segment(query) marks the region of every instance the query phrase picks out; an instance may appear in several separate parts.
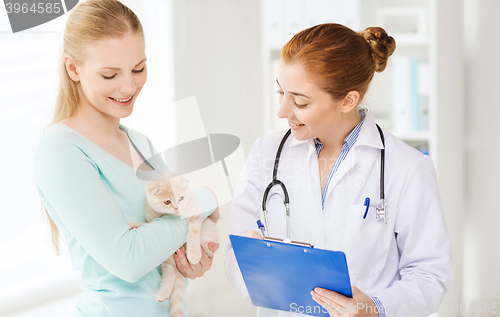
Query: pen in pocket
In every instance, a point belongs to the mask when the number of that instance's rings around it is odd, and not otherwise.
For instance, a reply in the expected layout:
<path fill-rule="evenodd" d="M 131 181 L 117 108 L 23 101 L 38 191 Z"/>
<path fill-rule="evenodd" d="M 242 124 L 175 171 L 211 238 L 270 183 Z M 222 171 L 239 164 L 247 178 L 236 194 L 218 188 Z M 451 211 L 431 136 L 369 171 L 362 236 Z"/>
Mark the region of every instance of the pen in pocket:
<path fill-rule="evenodd" d="M 364 220 L 366 217 L 369 209 L 370 203 L 370 198 L 368 197 L 366 197 L 364 202 L 364 206 L 366 206 L 366 208 L 363 218 Z"/>

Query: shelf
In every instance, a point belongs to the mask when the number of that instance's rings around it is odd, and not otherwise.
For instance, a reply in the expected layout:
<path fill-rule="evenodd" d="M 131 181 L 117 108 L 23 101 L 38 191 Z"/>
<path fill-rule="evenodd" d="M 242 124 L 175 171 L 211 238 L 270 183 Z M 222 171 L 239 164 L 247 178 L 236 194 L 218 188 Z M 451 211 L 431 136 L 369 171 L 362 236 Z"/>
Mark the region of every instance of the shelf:
<path fill-rule="evenodd" d="M 276 115 L 275 76 L 282 46 L 295 32 L 306 28 L 311 19 L 317 22 L 337 22 L 343 25 L 343 15 L 347 14 L 354 22 L 350 27 L 354 30 L 360 30 L 371 25 L 383 25 L 390 35 L 394 35 L 397 49 L 389 60 L 387 69 L 382 73 L 376 73 L 364 100 L 365 106 L 373 110 L 376 122 L 382 127 L 409 145 L 419 150 L 428 149 L 436 144 L 436 135 L 429 125 L 430 118 L 434 107 L 432 86 L 435 80 L 434 75 L 435 66 L 429 58 L 434 46 L 430 22 L 430 5 L 423 0 L 418 3 L 402 4 L 397 0 L 355 0 L 347 7 L 341 6 L 342 0 L 328 1 L 315 3 L 304 0 L 294 0 L 293 5 L 297 7 L 286 12 L 277 10 L 278 4 L 285 0 L 263 1 L 264 18 L 263 29 L 264 39 L 262 49 L 264 76 L 263 76 L 265 100 L 263 104 L 265 116 L 264 121 L 266 131 L 277 131 L 280 127 Z M 339 14 L 331 19 L 321 13 L 329 8 Z M 308 18 L 304 20 L 302 12 L 309 12 Z M 417 131 L 418 127 L 424 131 Z M 414 119 L 417 114 L 418 120 Z"/>
<path fill-rule="evenodd" d="M 431 138 L 431 135 L 429 131 L 426 131 L 402 132 L 391 130 L 387 130 L 391 133 L 398 138 L 404 141 L 424 141 L 428 142 Z"/>
<path fill-rule="evenodd" d="M 410 48 L 417 47 L 426 47 L 430 46 L 430 39 L 428 38 L 414 39 L 408 39 L 401 37 L 394 36 L 397 38 L 396 45 L 398 47 L 412 47 Z"/>

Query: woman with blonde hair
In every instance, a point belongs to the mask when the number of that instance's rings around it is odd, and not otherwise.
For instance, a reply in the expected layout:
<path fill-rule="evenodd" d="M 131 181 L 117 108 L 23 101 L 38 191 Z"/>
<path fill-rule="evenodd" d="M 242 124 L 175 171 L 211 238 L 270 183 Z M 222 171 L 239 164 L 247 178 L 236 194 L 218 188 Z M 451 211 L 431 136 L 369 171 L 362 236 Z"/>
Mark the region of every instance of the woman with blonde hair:
<path fill-rule="evenodd" d="M 187 278 L 198 278 L 211 267 L 212 259 L 204 251 L 200 263 L 192 265 L 187 261 L 182 248 L 187 236 L 187 220 L 166 215 L 135 229 L 129 227 L 128 222 L 144 223 L 145 185 L 147 181 L 136 176 L 136 169 L 152 172 L 168 170 L 162 160 L 148 161 L 146 157 L 153 157 L 157 152 L 146 135 L 120 124 L 120 119 L 131 115 L 134 104 L 147 78 L 145 42 L 142 26 L 135 13 L 117 0 L 89 0 L 81 3 L 71 11 L 64 31 L 63 52 L 59 65 L 60 86 L 52 123 L 46 128 L 35 152 L 34 165 L 35 180 L 39 194 L 51 225 L 55 251 L 59 254 L 59 231 L 65 237 L 73 267 L 81 272 L 82 293 L 78 301 L 76 316 L 169 316 L 169 300 L 157 303 L 156 298 L 160 283 L 160 264 L 175 253 L 178 270 Z M 215 196 L 209 188 L 197 187 L 193 190 L 204 212 L 216 220 L 219 214 Z M 218 244 L 211 244 L 213 252 L 218 248 Z"/>

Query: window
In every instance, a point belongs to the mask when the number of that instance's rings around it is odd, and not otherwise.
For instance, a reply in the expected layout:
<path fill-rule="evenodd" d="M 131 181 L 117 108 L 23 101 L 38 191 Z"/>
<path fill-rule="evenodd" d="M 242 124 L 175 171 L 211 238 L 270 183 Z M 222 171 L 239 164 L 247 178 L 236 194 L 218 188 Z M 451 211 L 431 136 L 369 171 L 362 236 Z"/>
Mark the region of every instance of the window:
<path fill-rule="evenodd" d="M 5 10 L 0 17 L 0 117 L 0 140 L 2 147 L 0 163 L 3 168 L 0 185 L 3 227 L 0 231 L 0 251 L 2 258 L 0 265 L 0 315 L 12 313 L 16 316 L 33 315 L 34 310 L 38 315 L 65 316 L 72 315 L 79 291 L 79 272 L 73 270 L 67 250 L 63 242 L 60 256 L 55 256 L 52 250 L 50 231 L 34 182 L 33 173 L 33 155 L 44 128 L 50 121 L 57 94 L 58 84 L 57 66 L 62 50 L 63 30 L 69 13 L 35 28 L 12 34 Z M 157 0 L 145 2 L 123 1 L 122 2 L 134 11 L 142 22 L 146 38 L 146 54 L 148 58 L 148 80 L 136 104 L 137 108 L 158 104 L 157 98 L 159 90 L 162 96 L 169 96 L 165 103 L 174 100 L 173 71 L 173 42 L 171 2 Z M 43 313 L 37 305 L 56 301 L 60 304 L 46 305 Z M 124 124 L 134 126 L 132 116 Z M 30 312 L 18 313 L 26 309 Z"/>

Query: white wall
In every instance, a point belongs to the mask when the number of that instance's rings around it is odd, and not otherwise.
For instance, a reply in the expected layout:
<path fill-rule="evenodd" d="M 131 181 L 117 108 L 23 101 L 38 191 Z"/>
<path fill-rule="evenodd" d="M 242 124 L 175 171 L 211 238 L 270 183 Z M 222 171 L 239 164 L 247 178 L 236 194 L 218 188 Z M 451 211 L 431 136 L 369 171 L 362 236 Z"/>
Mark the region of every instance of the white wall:
<path fill-rule="evenodd" d="M 232 134 L 240 137 L 246 157 L 255 140 L 262 135 L 263 127 L 261 69 L 260 1 L 236 0 L 183 0 L 174 2 L 174 19 L 176 100 L 195 96 L 203 121 L 207 133 L 217 133 Z M 220 247 L 215 256 L 211 270 L 206 273 L 203 278 L 190 281 L 188 292 L 190 299 L 190 316 L 253 317 L 256 313 L 256 308 L 252 306 L 250 300 L 242 300 L 236 292 L 231 289 L 225 277 L 224 266 L 228 235 L 230 203 L 221 207 L 221 218 L 218 224 L 221 240 Z"/>
<path fill-rule="evenodd" d="M 498 267 L 500 260 L 500 207 L 498 200 L 500 173 L 499 161 L 500 153 L 500 126 L 498 122 L 498 112 L 500 108 L 498 93 L 500 86 L 499 68 L 500 44 L 498 32 L 500 25 L 498 15 L 500 11 L 500 0 L 464 0 L 463 21 L 465 57 L 466 99 L 465 145 L 466 151 L 466 209 L 464 221 L 463 278 L 463 300 L 467 303 L 475 302 L 486 303 L 500 303 L 500 273 Z"/>
<path fill-rule="evenodd" d="M 432 48 L 434 52 L 431 57 L 436 65 L 435 83 L 433 88 L 436 92 L 434 101 L 436 106 L 431 109 L 434 113 L 431 117 L 430 126 L 436 133 L 436 142 L 432 143 L 430 150 L 433 154 L 433 160 L 437 168 L 438 181 L 445 220 L 452 240 L 452 254 L 454 270 L 454 277 L 438 313 L 440 317 L 448 317 L 455 316 L 458 311 L 453 312 L 453 307 L 458 307 L 462 300 L 462 264 L 463 234 L 464 196 L 465 168 L 464 155 L 465 151 L 463 143 L 464 135 L 464 114 L 465 110 L 463 41 L 462 26 L 462 0 L 432 0 L 435 17 L 432 21 L 435 35 L 432 39 L 434 44 Z"/>
<path fill-rule="evenodd" d="M 202 116 L 207 133 L 222 133 L 233 134 L 241 138 L 245 153 L 248 153 L 256 138 L 261 136 L 262 127 L 261 42 L 261 32 L 260 1 L 232 0 L 184 0 L 174 1 L 175 47 L 175 66 L 176 100 L 195 96 Z"/>

